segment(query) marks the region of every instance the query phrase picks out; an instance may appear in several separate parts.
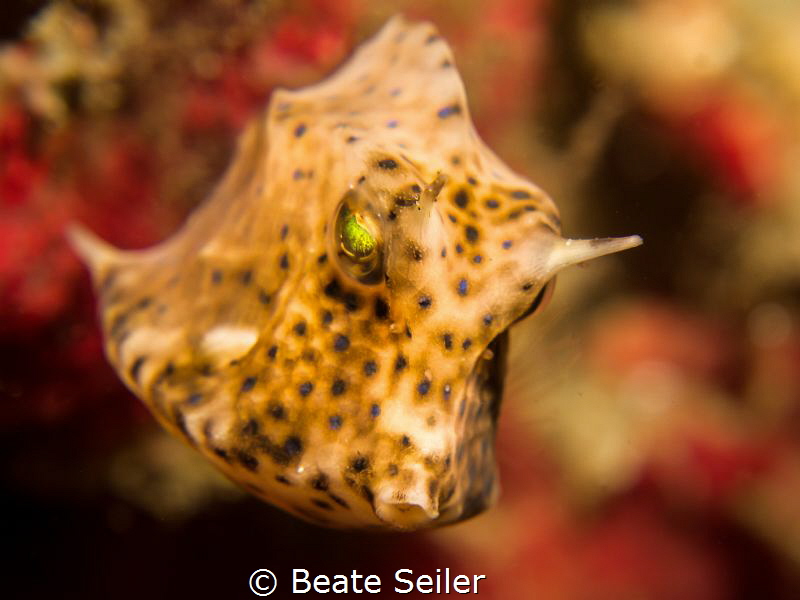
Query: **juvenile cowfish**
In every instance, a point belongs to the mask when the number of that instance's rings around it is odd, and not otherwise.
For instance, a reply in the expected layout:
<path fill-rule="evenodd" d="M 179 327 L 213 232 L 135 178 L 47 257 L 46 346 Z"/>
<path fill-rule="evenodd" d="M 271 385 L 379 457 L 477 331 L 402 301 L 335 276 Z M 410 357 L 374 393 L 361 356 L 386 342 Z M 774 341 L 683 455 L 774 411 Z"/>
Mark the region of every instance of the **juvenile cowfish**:
<path fill-rule="evenodd" d="M 561 238 L 557 208 L 542 190 L 510 170 L 481 142 L 470 120 L 465 94 L 451 51 L 430 23 L 412 24 L 396 16 L 329 79 L 303 90 L 276 90 L 266 111 L 246 128 L 226 175 L 208 200 L 174 236 L 150 250 L 118 251 L 78 226 L 70 234 L 75 247 L 89 267 L 99 296 L 107 356 L 129 388 L 142 399 L 164 427 L 196 448 L 230 478 L 264 500 L 311 522 L 334 527 L 409 530 L 457 522 L 485 510 L 497 497 L 498 483 L 493 446 L 502 392 L 508 327 L 537 308 L 555 274 L 563 267 L 641 244 L 639 236 L 574 241 Z"/>

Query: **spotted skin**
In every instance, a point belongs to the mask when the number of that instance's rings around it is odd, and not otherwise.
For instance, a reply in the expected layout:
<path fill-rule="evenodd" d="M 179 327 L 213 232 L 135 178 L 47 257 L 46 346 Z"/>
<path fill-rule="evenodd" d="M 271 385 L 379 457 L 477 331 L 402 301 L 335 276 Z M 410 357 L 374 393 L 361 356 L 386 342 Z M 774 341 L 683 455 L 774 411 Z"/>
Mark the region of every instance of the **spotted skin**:
<path fill-rule="evenodd" d="M 498 497 L 493 438 L 501 399 L 508 326 L 539 304 L 546 285 L 561 267 L 639 244 L 638 237 L 610 240 L 565 240 L 560 237 L 558 213 L 551 199 L 533 184 L 512 172 L 480 141 L 470 121 L 465 95 L 450 49 L 430 24 L 413 24 L 395 17 L 334 76 L 305 90 L 275 92 L 267 110 L 247 127 L 228 173 L 210 198 L 173 237 L 153 249 L 119 252 L 78 227 L 71 232 L 73 243 L 90 267 L 100 300 L 107 355 L 121 377 L 166 428 L 198 449 L 222 471 L 257 496 L 309 521 L 336 527 L 408 530 L 455 522 L 481 512 Z M 379 252 L 372 262 L 357 263 L 343 253 L 337 220 L 343 205 L 371 225 Z"/>

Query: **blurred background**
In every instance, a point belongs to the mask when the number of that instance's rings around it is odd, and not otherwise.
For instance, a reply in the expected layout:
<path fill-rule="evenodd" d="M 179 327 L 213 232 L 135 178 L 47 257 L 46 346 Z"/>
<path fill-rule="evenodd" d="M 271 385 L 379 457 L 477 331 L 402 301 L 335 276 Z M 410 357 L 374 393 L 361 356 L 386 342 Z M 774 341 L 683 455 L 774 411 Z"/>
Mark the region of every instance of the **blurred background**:
<path fill-rule="evenodd" d="M 433 575 L 436 568 L 487 576 L 479 595 L 492 599 L 735 599 L 800 597 L 800 4 L 794 0 L 452 0 L 444 2 L 343 0 L 102 0 L 79 2 L 8 0 L 0 8 L 0 528 L 4 549 L 3 598 L 253 598 L 246 581 L 254 569 L 270 568 L 279 580 L 278 598 L 288 597 L 290 569 L 383 575 L 385 591 L 399 567 Z M 320 80 L 395 12 L 434 21 L 454 49 L 478 129 L 490 148 L 556 198 L 568 237 L 641 234 L 644 247 L 564 272 L 550 306 L 513 329 L 512 357 L 498 441 L 503 491 L 499 506 L 467 523 L 427 533 L 376 536 L 329 531 L 302 523 L 241 493 L 190 450 L 160 431 L 141 404 L 125 390 L 104 359 L 88 277 L 62 238 L 65 224 L 78 219 L 121 247 L 144 247 L 168 236 L 219 180 L 243 124 L 265 105 L 274 86 L 296 87 Z"/>

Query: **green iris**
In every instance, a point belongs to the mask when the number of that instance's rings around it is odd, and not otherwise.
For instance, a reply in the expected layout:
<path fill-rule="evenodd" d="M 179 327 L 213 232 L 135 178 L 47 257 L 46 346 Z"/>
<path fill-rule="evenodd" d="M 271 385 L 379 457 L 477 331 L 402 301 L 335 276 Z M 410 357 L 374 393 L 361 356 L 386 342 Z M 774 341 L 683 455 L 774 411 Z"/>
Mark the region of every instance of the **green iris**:
<path fill-rule="evenodd" d="M 345 219 L 341 229 L 341 236 L 344 249 L 350 255 L 358 259 L 369 257 L 375 251 L 377 244 L 376 239 L 354 214 L 348 214 Z"/>

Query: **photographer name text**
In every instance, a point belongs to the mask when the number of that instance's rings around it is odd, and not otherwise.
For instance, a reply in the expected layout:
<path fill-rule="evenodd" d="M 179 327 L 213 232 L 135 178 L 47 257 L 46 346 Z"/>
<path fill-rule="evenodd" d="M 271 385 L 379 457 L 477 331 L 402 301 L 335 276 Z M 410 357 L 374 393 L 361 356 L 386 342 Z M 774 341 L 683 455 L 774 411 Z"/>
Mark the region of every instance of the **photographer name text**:
<path fill-rule="evenodd" d="M 479 594 L 479 582 L 486 579 L 486 575 L 451 575 L 450 568 L 436 569 L 436 575 L 415 575 L 412 569 L 398 569 L 394 575 L 394 593 L 407 594 L 415 591 L 424 594 L 434 593 L 439 594 Z M 317 594 L 361 593 L 376 594 L 381 592 L 383 584 L 380 577 L 374 574 L 366 575 L 359 574 L 355 568 L 350 575 L 337 574 L 332 576 L 324 575 L 312 576 L 307 569 L 292 569 L 292 593 L 296 594 L 319 593 Z"/>

